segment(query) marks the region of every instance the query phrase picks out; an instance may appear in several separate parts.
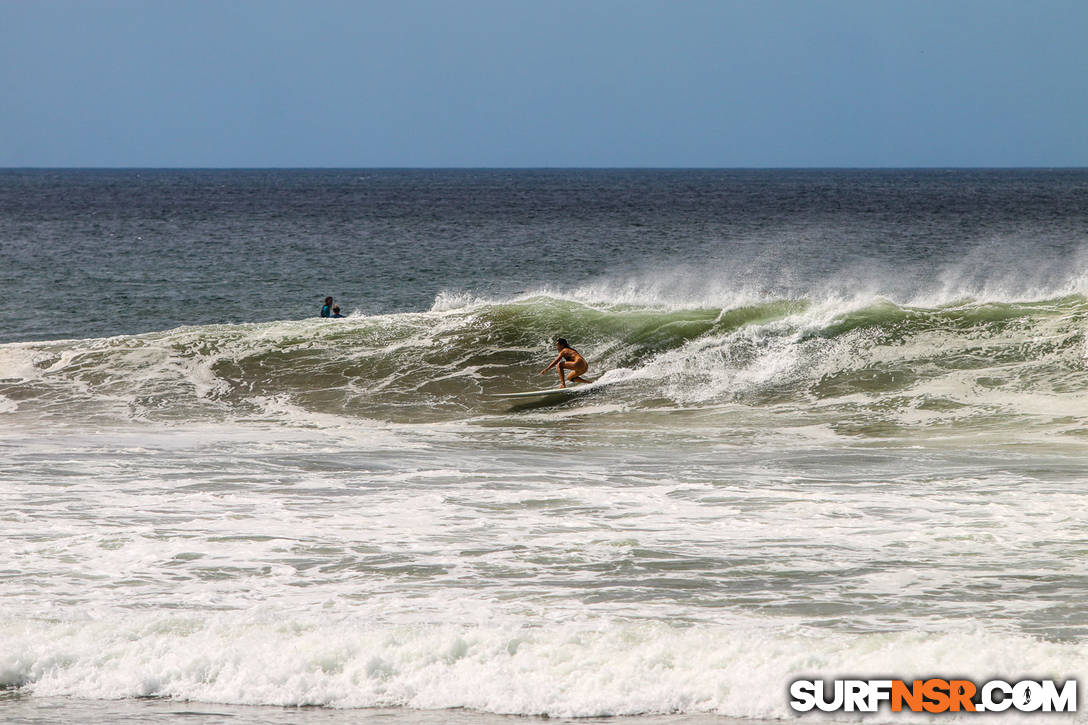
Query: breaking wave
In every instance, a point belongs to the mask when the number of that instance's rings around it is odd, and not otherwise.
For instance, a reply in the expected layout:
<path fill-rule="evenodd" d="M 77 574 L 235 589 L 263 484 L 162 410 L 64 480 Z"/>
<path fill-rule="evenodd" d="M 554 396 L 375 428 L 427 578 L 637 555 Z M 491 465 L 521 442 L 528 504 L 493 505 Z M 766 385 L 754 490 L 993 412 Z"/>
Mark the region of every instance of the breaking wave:
<path fill-rule="evenodd" d="M 678 713 L 707 713 L 744 718 L 790 719 L 783 683 L 821 671 L 889 673 L 908 679 L 938 672 L 969 673 L 978 680 L 1011 673 L 1066 679 L 1084 670 L 1085 649 L 1079 644 L 1045 642 L 1031 637 L 978 628 L 960 633 L 835 634 L 792 627 L 770 629 L 753 621 L 729 626 L 688 628 L 659 623 L 557 623 L 540 626 L 372 626 L 352 618 L 331 621 L 257 610 L 251 612 L 178 615 L 133 613 L 123 621 L 99 619 L 0 627 L 0 687 L 18 687 L 35 695 L 107 699 L 153 697 L 229 704 L 355 708 L 371 707 L 462 708 L 491 713 L 561 717 L 590 717 Z M 895 712 L 894 722 L 926 722 L 925 717 Z M 888 721 L 886 713 L 868 720 Z"/>
<path fill-rule="evenodd" d="M 508 413 L 511 407 L 490 394 L 555 386 L 555 378 L 536 375 L 553 356 L 553 338 L 563 335 L 591 361 L 590 374 L 609 382 L 608 401 L 627 410 L 735 405 L 788 407 L 846 417 L 861 409 L 871 416 L 899 410 L 898 423 L 1006 415 L 1080 416 L 1088 395 L 1085 328 L 1088 298 L 1077 293 L 1043 300 L 997 301 L 963 299 L 929 307 L 900 304 L 879 296 L 850 299 L 772 298 L 724 307 L 688 307 L 592 301 L 572 295 L 539 294 L 498 301 L 441 296 L 427 312 L 252 324 L 190 327 L 132 336 L 0 345 L 0 414 L 39 421 L 75 419 L 182 421 L 282 418 L 286 411 L 408 423 L 445 421 Z"/>

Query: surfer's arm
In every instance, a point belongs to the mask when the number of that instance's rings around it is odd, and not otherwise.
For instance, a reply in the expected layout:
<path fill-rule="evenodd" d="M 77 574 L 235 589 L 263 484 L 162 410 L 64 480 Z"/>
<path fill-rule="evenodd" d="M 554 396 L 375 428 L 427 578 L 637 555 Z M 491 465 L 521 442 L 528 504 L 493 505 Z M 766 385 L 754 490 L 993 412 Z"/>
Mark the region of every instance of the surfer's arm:
<path fill-rule="evenodd" d="M 544 374 L 554 367 L 563 357 L 563 355 L 559 354 L 545 369 L 540 372 L 540 374 Z"/>

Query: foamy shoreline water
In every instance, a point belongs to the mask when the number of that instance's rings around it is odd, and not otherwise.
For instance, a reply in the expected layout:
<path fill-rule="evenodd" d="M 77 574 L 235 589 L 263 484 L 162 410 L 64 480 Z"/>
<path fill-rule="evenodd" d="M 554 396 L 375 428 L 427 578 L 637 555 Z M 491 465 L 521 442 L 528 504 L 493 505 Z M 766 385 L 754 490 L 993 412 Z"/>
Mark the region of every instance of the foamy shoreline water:
<path fill-rule="evenodd" d="M 266 609 L 239 614 L 126 616 L 127 625 L 95 619 L 27 627 L 17 636 L 4 635 L 9 652 L 19 652 L 17 662 L 8 655 L 0 663 L 9 685 L 25 680 L 35 696 L 110 700 L 152 697 L 194 702 L 292 707 L 451 709 L 529 716 L 594 717 L 681 713 L 756 718 L 785 718 L 791 715 L 779 683 L 827 672 L 876 674 L 893 670 L 905 680 L 924 678 L 933 672 L 970 672 L 975 680 L 1041 676 L 1071 679 L 1084 660 L 1085 649 L 987 630 L 981 625 L 964 634 L 833 635 L 806 627 L 777 630 L 768 622 L 740 622 L 728 627 L 688 627 L 598 619 L 578 623 L 467 627 L 418 625 L 376 628 L 344 617 L 291 614 Z"/>
<path fill-rule="evenodd" d="M 512 431 L 488 425 L 378 428 L 372 439 L 360 425 L 345 430 L 133 427 L 90 434 L 4 438 L 22 483 L 11 485 L 0 514 L 10 527 L 3 558 L 12 563 L 0 636 L 2 684 L 42 697 L 106 699 L 156 697 L 208 703 L 349 708 L 467 709 L 498 714 L 588 717 L 676 712 L 754 718 L 789 717 L 782 683 L 804 675 L 923 676 L 950 671 L 977 679 L 1019 676 L 1076 677 L 1088 661 L 1076 608 L 1063 583 L 1077 568 L 1066 554 L 1084 542 L 1077 465 L 1055 453 L 1003 453 L 1001 462 L 986 461 L 996 451 L 881 446 L 784 448 L 801 440 L 797 431 L 757 443 L 746 437 L 709 447 L 690 427 L 648 448 L 642 435 L 594 427 L 595 415 L 574 409 L 545 427 Z M 541 447 L 557 431 L 578 454 L 572 458 Z M 653 460 L 669 449 L 684 451 L 684 460 Z"/>
<path fill-rule="evenodd" d="M 144 723 L 182 722 L 194 725 L 215 725 L 226 722 L 242 725 L 272 725 L 301 723 L 305 725 L 343 725 L 358 723 L 369 725 L 530 725 L 537 723 L 576 725 L 600 725 L 623 722 L 635 725 L 768 725 L 781 721 L 737 720 L 720 716 L 641 716 L 630 718 L 547 718 L 497 715 L 461 710 L 424 711 L 387 708 L 340 710 L 325 708 L 288 708 L 209 705 L 200 703 L 174 702 L 151 699 L 113 701 L 48 698 L 6 697 L 0 693 L 0 712 L 5 713 L 5 721 L 15 725 L 73 722 L 107 722 L 125 725 L 140 725 Z"/>

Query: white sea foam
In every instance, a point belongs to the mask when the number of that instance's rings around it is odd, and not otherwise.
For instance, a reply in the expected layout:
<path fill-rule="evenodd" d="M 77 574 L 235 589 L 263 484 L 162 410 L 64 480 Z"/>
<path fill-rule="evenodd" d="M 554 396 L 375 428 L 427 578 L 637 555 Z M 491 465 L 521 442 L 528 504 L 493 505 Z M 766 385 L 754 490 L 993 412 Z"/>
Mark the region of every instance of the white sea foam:
<path fill-rule="evenodd" d="M 36 363 L 44 357 L 33 343 L 13 343 L 0 346 L 0 380 L 33 380 L 39 378 L 42 374 L 41 367 Z"/>
<path fill-rule="evenodd" d="M 726 428 L 716 419 L 680 427 L 629 418 L 610 426 L 560 413 L 538 432 L 523 424 L 502 426 L 341 424 L 326 427 L 137 425 L 110 433 L 27 437 L 6 430 L 0 443 L 19 442 L 0 515 L 6 526 L 0 556 L 20 576 L 6 579 L 0 635 L 0 682 L 34 694 L 90 698 L 156 696 L 222 703 L 352 707 L 466 708 L 495 713 L 589 716 L 649 713 L 710 713 L 749 718 L 789 718 L 785 686 L 795 676 L 1077 677 L 1088 670 L 1084 641 L 1068 635 L 1049 640 L 1023 633 L 1071 626 L 1062 582 L 1075 580 L 1084 524 L 1083 490 L 1068 458 L 988 461 L 991 456 L 851 448 L 824 429 L 784 431 L 763 423 L 754 437 L 738 442 L 731 437 L 755 420 L 737 405 Z M 1037 467 L 1065 474 L 1034 478 Z M 896 714 L 894 722 L 924 722 Z"/>
<path fill-rule="evenodd" d="M 284 706 L 466 708 L 493 713 L 579 717 L 665 713 L 711 713 L 744 718 L 789 718 L 785 683 L 803 676 L 895 676 L 909 679 L 947 672 L 977 680 L 1033 676 L 1069 679 L 1088 669 L 1088 649 L 1083 645 L 1050 643 L 978 627 L 959 633 L 840 635 L 749 619 L 726 627 L 681 627 L 652 622 L 592 621 L 527 625 L 515 622 L 465 627 L 418 625 L 386 628 L 355 619 L 262 610 L 208 614 L 127 613 L 123 618 L 93 618 L 53 623 L 10 621 L 0 624 L 0 684 L 25 686 L 33 694 L 90 698 L 167 697 L 205 702 Z M 896 714 L 894 722 L 925 720 Z M 890 712 L 870 720 L 890 722 Z"/>

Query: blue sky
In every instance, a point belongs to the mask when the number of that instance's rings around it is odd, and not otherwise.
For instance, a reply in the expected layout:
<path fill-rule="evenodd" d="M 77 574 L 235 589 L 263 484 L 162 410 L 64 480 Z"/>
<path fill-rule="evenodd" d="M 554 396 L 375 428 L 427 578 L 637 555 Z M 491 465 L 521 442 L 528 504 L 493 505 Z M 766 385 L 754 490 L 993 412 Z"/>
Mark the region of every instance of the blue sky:
<path fill-rule="evenodd" d="M 667 0 L 448 0 L 345 1 L 201 0 L 143 2 L 0 0 L 0 166 L 327 167 L 525 167 L 1088 166 L 1088 3 L 1081 0 L 858 0 Z"/>

